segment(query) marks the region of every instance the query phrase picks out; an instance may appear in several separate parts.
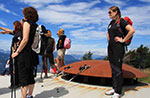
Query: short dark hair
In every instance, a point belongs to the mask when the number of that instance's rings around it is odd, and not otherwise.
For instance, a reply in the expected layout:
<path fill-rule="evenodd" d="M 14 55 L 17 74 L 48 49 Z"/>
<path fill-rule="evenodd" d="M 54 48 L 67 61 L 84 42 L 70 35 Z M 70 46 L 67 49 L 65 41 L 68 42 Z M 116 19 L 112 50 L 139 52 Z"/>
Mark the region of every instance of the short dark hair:
<path fill-rule="evenodd" d="M 24 17 L 28 20 L 32 20 L 33 22 L 37 22 L 39 18 L 37 10 L 33 7 L 25 7 L 23 10 Z"/>

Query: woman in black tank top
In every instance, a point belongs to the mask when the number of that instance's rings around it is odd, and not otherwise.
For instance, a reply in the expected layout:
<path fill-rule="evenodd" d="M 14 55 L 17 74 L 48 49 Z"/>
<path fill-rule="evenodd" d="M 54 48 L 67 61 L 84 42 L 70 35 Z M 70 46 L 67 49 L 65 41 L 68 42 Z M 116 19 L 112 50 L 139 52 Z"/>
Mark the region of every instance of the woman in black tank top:
<path fill-rule="evenodd" d="M 27 7 L 23 9 L 24 18 L 25 22 L 23 24 L 23 37 L 21 42 L 16 52 L 12 54 L 12 58 L 17 58 L 18 60 L 17 65 L 19 65 L 18 71 L 19 75 L 19 79 L 21 87 L 21 92 L 22 98 L 33 98 L 32 94 L 34 87 L 35 79 L 34 81 L 33 68 L 34 65 L 33 60 L 33 52 L 31 46 L 33 42 L 34 34 L 35 34 L 36 26 L 35 27 L 37 20 L 38 22 L 38 14 L 36 9 L 32 7 Z"/>

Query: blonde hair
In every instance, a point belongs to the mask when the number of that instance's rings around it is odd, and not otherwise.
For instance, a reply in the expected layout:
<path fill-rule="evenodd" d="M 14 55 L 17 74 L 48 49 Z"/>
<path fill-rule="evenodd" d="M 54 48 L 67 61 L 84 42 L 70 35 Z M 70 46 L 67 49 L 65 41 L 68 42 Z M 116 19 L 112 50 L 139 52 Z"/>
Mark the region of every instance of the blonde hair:
<path fill-rule="evenodd" d="M 114 12 L 116 12 L 117 10 L 116 19 L 115 23 L 119 22 L 118 21 L 121 17 L 121 13 L 119 7 L 115 6 L 111 6 L 113 7 L 108 8 Z"/>
<path fill-rule="evenodd" d="M 62 34 L 64 34 L 64 29 L 61 28 L 57 31 L 60 32 Z"/>

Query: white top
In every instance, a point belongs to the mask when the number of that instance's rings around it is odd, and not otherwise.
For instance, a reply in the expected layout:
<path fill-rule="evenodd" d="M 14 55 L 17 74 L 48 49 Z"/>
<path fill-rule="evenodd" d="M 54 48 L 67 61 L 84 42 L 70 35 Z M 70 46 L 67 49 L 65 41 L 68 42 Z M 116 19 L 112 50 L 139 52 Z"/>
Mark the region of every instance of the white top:
<path fill-rule="evenodd" d="M 5 68 L 9 68 L 9 66 L 11 65 L 7 64 L 6 63 Z"/>

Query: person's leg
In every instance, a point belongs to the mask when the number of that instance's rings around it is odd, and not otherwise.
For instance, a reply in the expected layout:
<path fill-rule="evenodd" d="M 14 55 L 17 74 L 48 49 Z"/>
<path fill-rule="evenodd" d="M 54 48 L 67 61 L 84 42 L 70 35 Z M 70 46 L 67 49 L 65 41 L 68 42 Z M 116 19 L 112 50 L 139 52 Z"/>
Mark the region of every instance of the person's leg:
<path fill-rule="evenodd" d="M 56 67 L 54 63 L 54 57 L 52 52 L 50 55 L 49 53 L 49 57 L 47 58 L 49 58 L 49 62 L 51 67 L 52 70 L 53 68 L 53 70 L 56 75 Z"/>
<path fill-rule="evenodd" d="M 64 48 L 62 49 L 61 50 L 62 54 L 61 52 L 61 57 L 60 61 L 61 63 L 61 67 L 65 65 L 64 59 L 65 55 L 65 53 L 66 49 Z"/>
<path fill-rule="evenodd" d="M 9 68 L 6 69 L 6 74 L 9 75 L 10 73 L 9 72 Z"/>
<path fill-rule="evenodd" d="M 114 92 L 115 83 L 114 78 L 115 80 L 115 75 L 113 74 L 114 70 L 113 72 L 113 67 L 112 62 L 113 58 L 112 47 L 111 49 L 110 44 L 107 49 L 109 50 L 107 50 L 108 52 L 108 57 L 111 68 L 112 72 L 112 89 L 108 91 L 105 92 L 106 95 L 110 95 L 114 94 L 115 90 Z"/>
<path fill-rule="evenodd" d="M 21 87 L 21 94 L 22 98 L 26 98 L 27 92 L 29 87 L 27 86 L 23 86 L 25 87 Z"/>
<path fill-rule="evenodd" d="M 31 96 L 32 96 L 32 95 L 34 88 L 34 84 L 30 84 L 32 85 L 29 85 L 29 90 L 28 95 Z"/>
<path fill-rule="evenodd" d="M 42 56 L 42 60 L 43 70 L 45 74 L 46 77 L 47 75 L 47 57 L 46 56 Z"/>
<path fill-rule="evenodd" d="M 113 59 L 111 64 L 113 79 L 113 85 L 115 92 L 115 93 L 120 94 L 122 93 L 123 80 L 122 65 L 122 61 L 124 54 L 124 47 L 123 46 L 119 44 L 120 45 L 115 45 L 117 46 L 113 47 L 112 52 L 113 50 Z"/>
<path fill-rule="evenodd" d="M 57 58 L 56 59 L 58 67 L 59 69 L 61 66 L 61 60 L 60 62 L 62 54 L 62 53 L 61 49 L 58 49 L 57 54 Z"/>

